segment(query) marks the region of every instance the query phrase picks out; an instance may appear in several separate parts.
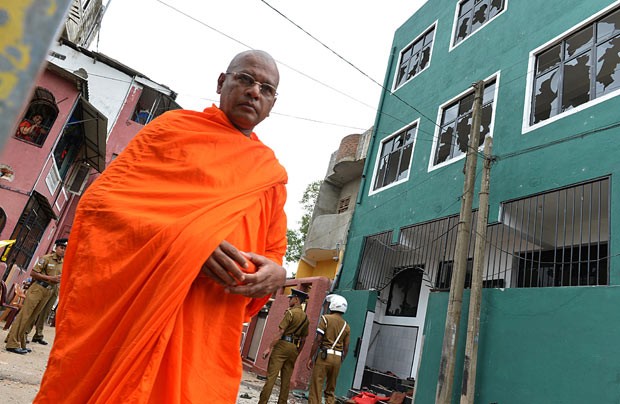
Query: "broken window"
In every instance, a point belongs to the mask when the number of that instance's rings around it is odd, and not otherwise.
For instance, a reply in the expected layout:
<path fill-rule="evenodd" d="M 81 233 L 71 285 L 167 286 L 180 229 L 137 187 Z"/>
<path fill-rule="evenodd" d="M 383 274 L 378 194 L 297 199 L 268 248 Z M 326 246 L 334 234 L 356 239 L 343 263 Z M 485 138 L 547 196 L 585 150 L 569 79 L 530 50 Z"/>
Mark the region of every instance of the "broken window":
<path fill-rule="evenodd" d="M 408 177 L 415 138 L 417 131 L 417 125 L 412 126 L 383 141 L 378 162 L 373 190 L 382 188 L 392 183 L 406 179 Z"/>
<path fill-rule="evenodd" d="M 401 52 L 398 74 L 396 79 L 394 88 L 399 87 L 425 69 L 429 64 L 435 29 L 433 25 L 432 27 L 419 37 L 410 45 Z"/>
<path fill-rule="evenodd" d="M 390 285 L 390 291 L 385 314 L 388 316 L 417 317 L 418 304 L 424 271 L 424 265 L 417 265 L 413 267 L 401 268 L 394 269 L 396 273 L 393 278 Z"/>
<path fill-rule="evenodd" d="M 620 88 L 620 10 L 616 9 L 593 22 L 568 35 L 536 56 L 536 69 L 530 123 L 535 124 L 593 100 Z"/>
<path fill-rule="evenodd" d="M 459 10 L 456 25 L 454 43 L 455 45 L 459 43 L 486 24 L 504 10 L 505 4 L 504 0 L 463 0 L 458 3 Z"/>
<path fill-rule="evenodd" d="M 434 165 L 445 162 L 463 155 L 467 152 L 468 145 L 471 132 L 474 92 L 470 91 L 458 100 L 443 109 L 440 127 L 440 133 L 434 159 Z M 491 133 L 491 128 L 496 80 L 494 78 L 485 84 L 482 106 L 482 114 L 481 118 L 479 146 L 483 145 L 485 136 Z"/>

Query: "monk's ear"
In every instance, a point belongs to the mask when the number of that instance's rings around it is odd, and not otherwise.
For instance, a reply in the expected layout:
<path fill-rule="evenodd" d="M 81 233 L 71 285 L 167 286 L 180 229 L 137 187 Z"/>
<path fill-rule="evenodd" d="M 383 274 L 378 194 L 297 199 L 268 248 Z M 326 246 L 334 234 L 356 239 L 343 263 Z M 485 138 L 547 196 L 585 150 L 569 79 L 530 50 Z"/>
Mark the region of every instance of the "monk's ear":
<path fill-rule="evenodd" d="M 226 78 L 226 74 L 225 73 L 221 73 L 218 78 L 217 84 L 217 88 L 216 90 L 217 94 L 221 94 L 222 87 L 224 82 Z"/>

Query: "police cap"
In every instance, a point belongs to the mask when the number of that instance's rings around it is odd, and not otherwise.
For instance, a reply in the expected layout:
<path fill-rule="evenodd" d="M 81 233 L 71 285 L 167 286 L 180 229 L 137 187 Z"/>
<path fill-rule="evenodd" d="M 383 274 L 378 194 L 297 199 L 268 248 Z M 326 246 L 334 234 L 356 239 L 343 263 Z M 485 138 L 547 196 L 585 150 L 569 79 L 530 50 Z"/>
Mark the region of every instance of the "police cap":
<path fill-rule="evenodd" d="M 289 297 L 287 298 L 298 297 L 302 302 L 304 301 L 308 298 L 308 294 L 300 290 L 292 288 L 291 290 L 291 294 L 287 296 Z"/>
<path fill-rule="evenodd" d="M 68 240 L 67 238 L 60 238 L 55 241 L 55 245 L 58 246 L 67 246 Z"/>

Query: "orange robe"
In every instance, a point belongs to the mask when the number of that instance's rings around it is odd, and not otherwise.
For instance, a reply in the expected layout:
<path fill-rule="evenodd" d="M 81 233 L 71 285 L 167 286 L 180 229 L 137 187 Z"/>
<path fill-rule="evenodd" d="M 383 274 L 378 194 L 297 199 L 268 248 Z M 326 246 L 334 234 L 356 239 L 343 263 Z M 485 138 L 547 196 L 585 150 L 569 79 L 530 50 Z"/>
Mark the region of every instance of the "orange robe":
<path fill-rule="evenodd" d="M 261 254 L 281 264 L 286 247 L 286 219 L 284 212 L 286 173 L 271 151 L 253 133 L 249 139 L 232 126 L 222 111 L 214 106 L 201 112 L 179 110 L 166 113 L 145 127 L 87 191 L 79 203 L 66 254 L 56 324 L 56 338 L 36 403 L 236 403 L 242 369 L 239 351 L 243 323 L 258 311 L 269 298 L 254 299 L 225 293 L 222 287 L 200 273 L 201 266 L 223 239 L 243 250 Z"/>

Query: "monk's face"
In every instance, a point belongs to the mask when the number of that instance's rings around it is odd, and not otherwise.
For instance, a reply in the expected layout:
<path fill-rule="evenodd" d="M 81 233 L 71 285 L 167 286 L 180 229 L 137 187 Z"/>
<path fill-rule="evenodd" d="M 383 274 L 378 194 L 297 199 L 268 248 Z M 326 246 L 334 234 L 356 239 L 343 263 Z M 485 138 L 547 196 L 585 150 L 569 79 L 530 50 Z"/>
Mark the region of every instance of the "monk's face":
<path fill-rule="evenodd" d="M 267 55 L 261 53 L 249 51 L 244 53 L 233 59 L 226 73 L 222 73 L 219 77 L 217 90 L 220 95 L 220 108 L 227 116 L 231 123 L 243 133 L 248 136 L 252 133 L 254 127 L 267 117 L 276 101 L 276 97 L 272 90 L 278 86 L 279 80 L 279 74 L 275 62 Z M 271 86 L 262 86 L 260 84 L 267 84 Z"/>

